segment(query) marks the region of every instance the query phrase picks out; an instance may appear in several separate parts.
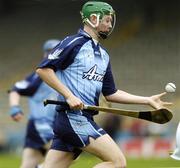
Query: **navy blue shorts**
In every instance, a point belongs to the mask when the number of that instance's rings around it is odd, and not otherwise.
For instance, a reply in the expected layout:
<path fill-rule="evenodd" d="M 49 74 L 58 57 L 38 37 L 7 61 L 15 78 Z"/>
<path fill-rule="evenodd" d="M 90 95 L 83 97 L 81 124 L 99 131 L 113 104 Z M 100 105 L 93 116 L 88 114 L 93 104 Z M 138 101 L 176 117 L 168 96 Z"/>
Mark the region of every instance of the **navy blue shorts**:
<path fill-rule="evenodd" d="M 91 137 L 95 139 L 107 133 L 95 123 L 92 118 L 87 118 L 87 117 L 80 114 L 76 114 L 68 112 L 58 112 L 55 119 L 54 126 L 54 136 L 51 148 L 52 149 L 69 152 L 73 152 L 74 154 L 74 159 L 79 156 L 80 153 L 82 152 L 80 148 L 87 146 L 89 143 L 89 137 Z"/>
<path fill-rule="evenodd" d="M 25 142 L 24 147 L 27 148 L 27 147 L 31 148 L 36 149 L 42 152 L 43 155 L 46 151 L 45 147 L 44 149 L 45 144 L 49 143 L 52 139 L 53 137 L 53 132 L 52 125 L 44 121 L 40 121 L 30 120 L 29 119 L 26 131 Z"/>

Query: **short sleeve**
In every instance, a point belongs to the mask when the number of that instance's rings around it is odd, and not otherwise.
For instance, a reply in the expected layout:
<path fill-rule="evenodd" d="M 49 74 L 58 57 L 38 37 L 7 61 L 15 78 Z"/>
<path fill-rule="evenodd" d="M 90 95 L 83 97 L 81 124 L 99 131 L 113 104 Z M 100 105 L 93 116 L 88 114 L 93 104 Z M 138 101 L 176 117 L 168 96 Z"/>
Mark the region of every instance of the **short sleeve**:
<path fill-rule="evenodd" d="M 111 68 L 111 66 L 110 62 L 109 62 L 105 75 L 103 81 L 102 92 L 104 96 L 107 96 L 112 94 L 116 92 L 117 90 L 115 86 L 115 84 Z"/>
<path fill-rule="evenodd" d="M 74 59 L 82 46 L 87 40 L 81 36 L 79 37 L 70 37 L 66 39 L 57 45 L 53 50 L 48 56 L 47 58 L 42 61 L 38 67 L 39 68 L 50 68 L 54 70 L 55 71 L 59 70 L 63 70 L 67 68 L 67 67 L 73 63 Z"/>
<path fill-rule="evenodd" d="M 23 80 L 16 82 L 12 88 L 11 91 L 15 91 L 19 93 L 20 95 L 27 96 L 32 96 L 37 90 L 42 82 L 42 81 L 38 76 L 37 74 L 33 73 L 32 73 Z"/>

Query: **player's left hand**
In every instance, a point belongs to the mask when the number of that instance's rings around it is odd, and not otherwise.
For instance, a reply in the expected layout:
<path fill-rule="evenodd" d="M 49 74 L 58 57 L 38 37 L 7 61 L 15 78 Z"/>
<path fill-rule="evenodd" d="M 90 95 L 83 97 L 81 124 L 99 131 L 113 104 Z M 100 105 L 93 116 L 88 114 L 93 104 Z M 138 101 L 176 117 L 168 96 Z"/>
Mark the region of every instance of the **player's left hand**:
<path fill-rule="evenodd" d="M 168 106 L 174 104 L 171 102 L 166 102 L 161 100 L 161 97 L 167 94 L 165 93 L 167 92 L 165 92 L 155 95 L 151 96 L 149 99 L 149 105 L 156 109 L 165 108 L 165 106 Z"/>

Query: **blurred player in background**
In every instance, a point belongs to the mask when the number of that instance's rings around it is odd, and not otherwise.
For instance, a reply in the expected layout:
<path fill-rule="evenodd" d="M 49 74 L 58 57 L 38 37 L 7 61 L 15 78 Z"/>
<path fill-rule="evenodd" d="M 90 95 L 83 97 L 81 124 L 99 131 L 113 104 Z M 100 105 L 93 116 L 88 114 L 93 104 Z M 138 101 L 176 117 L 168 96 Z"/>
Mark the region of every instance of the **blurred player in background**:
<path fill-rule="evenodd" d="M 48 147 L 48 145 L 53 136 L 52 124 L 53 124 L 55 112 L 53 107 L 49 106 L 45 107 L 43 105 L 43 100 L 49 98 L 57 98 L 56 92 L 52 89 L 39 78 L 37 74 L 33 72 L 28 76 L 24 80 L 16 82 L 10 91 L 9 96 L 10 114 L 13 120 L 18 122 L 22 120 L 23 116 L 22 110 L 20 106 L 20 99 L 22 95 L 28 97 L 29 109 L 29 115 L 27 127 L 24 147 L 22 159 L 21 168 L 34 168 L 43 161 L 44 156 Z M 47 57 L 48 53 L 61 41 L 54 39 L 52 39 L 45 42 L 43 46 L 44 57 Z"/>
<path fill-rule="evenodd" d="M 84 28 L 79 30 L 78 34 L 66 38 L 49 54 L 48 59 L 42 62 L 36 71 L 44 81 L 59 93 L 58 100 L 67 102 L 72 109 L 68 111 L 62 111 L 60 106 L 56 106 L 57 113 L 54 126 L 54 136 L 51 148 L 48 152 L 45 161 L 44 168 L 68 168 L 76 157 L 82 152 L 82 150 L 93 154 L 102 160 L 103 162 L 96 165 L 94 168 L 126 168 L 126 161 L 125 157 L 118 146 L 108 134 L 94 122 L 93 115 L 97 114 L 97 111 L 91 112 L 87 110 L 82 110 L 84 104 L 93 105 L 99 105 L 99 97 L 102 92 L 107 101 L 119 103 L 144 104 L 149 105 L 156 109 L 171 103 L 161 101 L 161 98 L 165 93 L 160 94 L 149 97 L 136 96 L 115 88 L 108 52 L 100 45 L 99 41 L 108 37 L 113 30 L 115 23 L 115 12 L 109 4 L 102 2 L 94 1 L 90 1 L 84 4 L 81 12 Z"/>
<path fill-rule="evenodd" d="M 176 148 L 175 149 L 170 156 L 172 156 L 170 157 L 176 160 L 180 160 L 180 124 L 179 122 L 176 132 Z"/>

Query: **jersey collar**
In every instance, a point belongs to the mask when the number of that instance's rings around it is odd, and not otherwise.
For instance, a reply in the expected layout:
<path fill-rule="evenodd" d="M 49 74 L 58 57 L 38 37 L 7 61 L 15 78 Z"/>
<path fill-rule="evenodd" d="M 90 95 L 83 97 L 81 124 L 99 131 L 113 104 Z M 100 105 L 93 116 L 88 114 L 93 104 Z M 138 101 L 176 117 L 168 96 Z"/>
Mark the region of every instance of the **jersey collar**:
<path fill-rule="evenodd" d="M 92 37 L 86 32 L 82 29 L 79 29 L 78 34 L 83 35 L 85 37 L 91 38 L 92 40 Z"/>
<path fill-rule="evenodd" d="M 89 34 L 82 29 L 79 29 L 78 34 L 79 34 L 85 37 L 89 38 L 93 41 L 95 45 L 99 44 L 99 42 L 91 37 Z"/>

